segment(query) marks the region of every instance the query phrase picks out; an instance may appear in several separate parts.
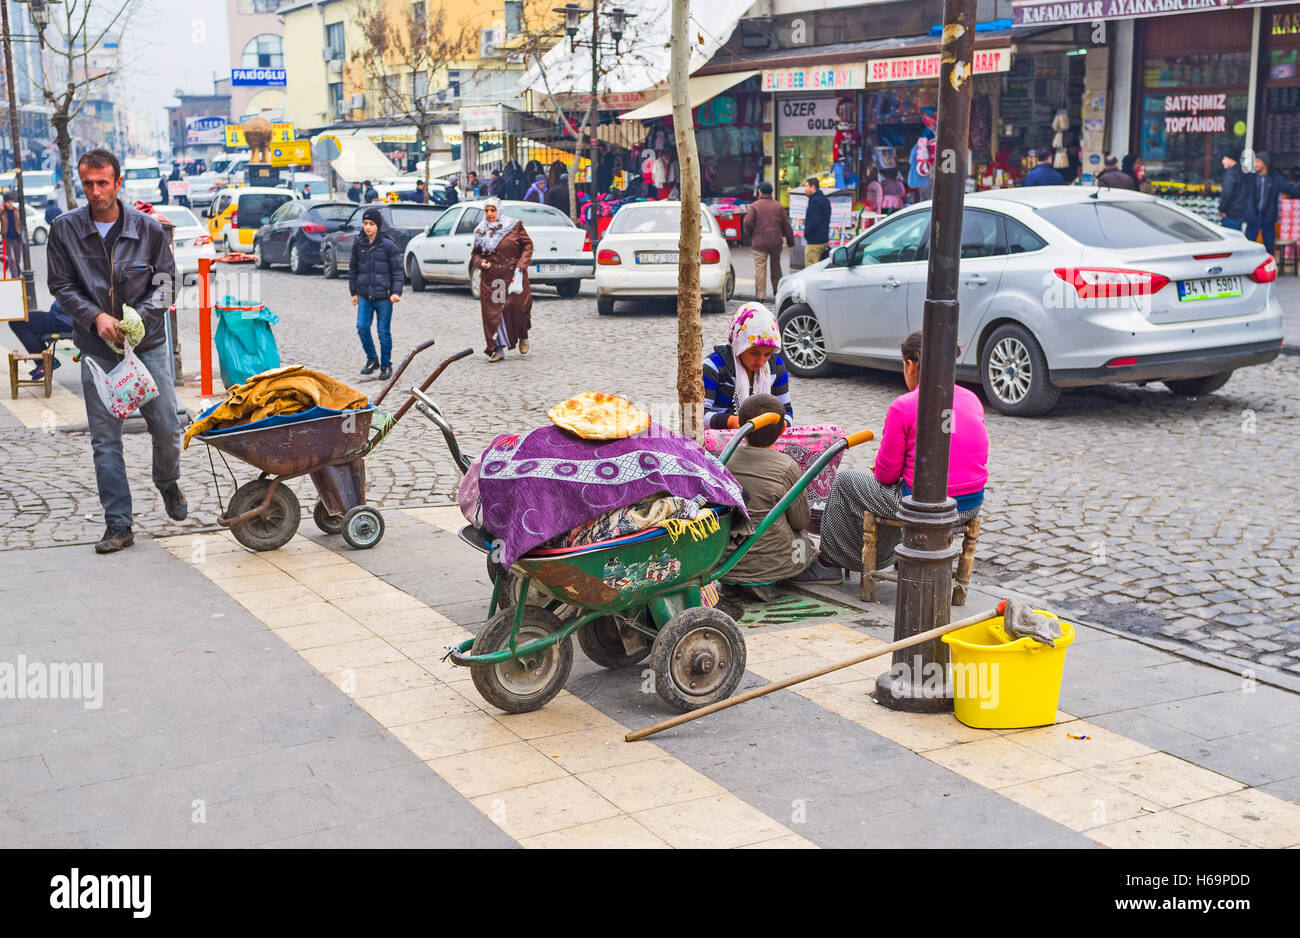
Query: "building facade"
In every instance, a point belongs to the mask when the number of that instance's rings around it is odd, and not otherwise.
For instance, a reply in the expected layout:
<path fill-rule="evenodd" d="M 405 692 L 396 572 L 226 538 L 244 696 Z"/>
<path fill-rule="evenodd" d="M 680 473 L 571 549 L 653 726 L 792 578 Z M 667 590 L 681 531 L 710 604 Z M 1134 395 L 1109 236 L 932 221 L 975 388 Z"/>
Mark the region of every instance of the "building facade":
<path fill-rule="evenodd" d="M 283 29 L 278 11 L 280 0 L 226 0 L 230 66 L 231 91 L 230 116 L 236 122 L 251 116 L 260 115 L 274 122 L 284 121 L 287 114 L 287 84 L 283 76 L 274 76 L 275 72 L 286 70 Z"/>

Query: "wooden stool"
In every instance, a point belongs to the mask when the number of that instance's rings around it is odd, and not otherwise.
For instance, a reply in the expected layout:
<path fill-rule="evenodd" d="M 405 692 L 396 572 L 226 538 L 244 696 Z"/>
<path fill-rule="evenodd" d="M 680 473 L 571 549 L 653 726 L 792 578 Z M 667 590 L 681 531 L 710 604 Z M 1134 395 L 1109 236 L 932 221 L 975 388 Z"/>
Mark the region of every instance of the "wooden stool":
<path fill-rule="evenodd" d="M 1274 255 L 1277 261 L 1279 275 L 1287 274 L 1287 266 L 1290 265 L 1290 272 L 1294 275 L 1300 275 L 1300 247 L 1295 239 L 1275 241 Z"/>
<path fill-rule="evenodd" d="M 874 602 L 876 582 L 897 582 L 897 573 L 892 570 L 876 570 L 878 525 L 902 528 L 901 522 L 893 519 L 881 518 L 867 511 L 863 518 L 863 537 L 862 568 L 860 584 L 860 600 Z M 953 532 L 962 536 L 962 546 L 955 573 L 951 605 L 962 606 L 966 601 L 980 529 L 980 519 L 978 515 L 963 524 L 958 524 Z"/>
<path fill-rule="evenodd" d="M 44 385 L 44 395 L 47 399 L 52 396 L 53 348 L 47 347 L 39 353 L 20 353 L 12 350 L 9 355 L 9 368 L 12 399 L 18 399 L 20 385 Z M 42 363 L 44 375 L 41 379 L 19 378 L 19 363 L 25 361 L 38 362 Z"/>

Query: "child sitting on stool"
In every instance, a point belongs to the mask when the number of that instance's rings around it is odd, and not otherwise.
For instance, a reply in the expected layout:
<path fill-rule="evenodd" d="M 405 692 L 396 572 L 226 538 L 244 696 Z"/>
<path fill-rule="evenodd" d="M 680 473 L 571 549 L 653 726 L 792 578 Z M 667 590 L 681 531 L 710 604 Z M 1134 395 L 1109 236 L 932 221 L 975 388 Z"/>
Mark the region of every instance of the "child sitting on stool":
<path fill-rule="evenodd" d="M 817 561 L 817 550 L 804 532 L 812 517 L 806 491 L 793 500 L 782 515 L 726 576 L 724 583 L 744 585 L 750 594 L 765 603 L 776 597 L 772 583 L 784 580 L 800 582 L 841 582 L 842 576 L 838 569 L 826 567 Z M 752 431 L 726 466 L 743 489 L 750 522 L 735 533 L 742 539 L 749 536 L 772 508 L 792 489 L 803 473 L 790 456 L 772 449 L 785 428 L 785 405 L 770 393 L 748 396 L 739 409 L 738 418 L 741 426 L 765 413 L 781 415 L 780 421 Z"/>

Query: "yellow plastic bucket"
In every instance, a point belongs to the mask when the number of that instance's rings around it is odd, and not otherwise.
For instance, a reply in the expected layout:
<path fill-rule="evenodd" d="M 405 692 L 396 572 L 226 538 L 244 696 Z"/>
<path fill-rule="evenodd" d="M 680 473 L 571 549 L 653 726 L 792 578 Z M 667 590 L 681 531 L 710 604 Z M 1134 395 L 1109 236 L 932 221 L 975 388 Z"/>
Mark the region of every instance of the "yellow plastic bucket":
<path fill-rule="evenodd" d="M 997 729 L 1040 726 L 1055 724 L 1066 651 L 1075 638 L 1074 626 L 1064 621 L 1059 621 L 1063 634 L 1055 643 L 1055 648 L 1027 637 L 1013 640 L 1003 627 L 1003 617 L 998 616 L 940 637 L 950 646 L 955 717 L 969 727 Z"/>

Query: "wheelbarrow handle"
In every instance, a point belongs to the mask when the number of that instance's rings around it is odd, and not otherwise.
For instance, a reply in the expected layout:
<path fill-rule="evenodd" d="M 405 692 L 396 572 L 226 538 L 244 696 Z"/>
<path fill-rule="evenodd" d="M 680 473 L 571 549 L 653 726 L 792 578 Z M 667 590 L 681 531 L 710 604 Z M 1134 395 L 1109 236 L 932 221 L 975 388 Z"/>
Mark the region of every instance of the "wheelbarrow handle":
<path fill-rule="evenodd" d="M 771 411 L 760 415 L 740 426 L 721 452 L 718 457 L 719 461 L 725 466 L 744 439 L 754 430 L 762 428 L 784 419 L 784 414 L 778 414 Z"/>
<path fill-rule="evenodd" d="M 473 348 L 466 348 L 443 361 L 418 388 L 421 392 L 426 391 L 450 364 L 473 354 Z M 406 414 L 416 401 L 416 397 L 412 393 L 395 414 L 392 423 L 393 425 Z M 390 381 L 389 386 L 390 388 L 400 375 L 399 370 Z"/>
<path fill-rule="evenodd" d="M 381 403 L 398 380 L 415 356 L 435 344 L 436 339 L 430 339 L 414 348 L 406 356 L 392 376 L 382 389 L 379 394 L 371 403 L 376 406 Z"/>

